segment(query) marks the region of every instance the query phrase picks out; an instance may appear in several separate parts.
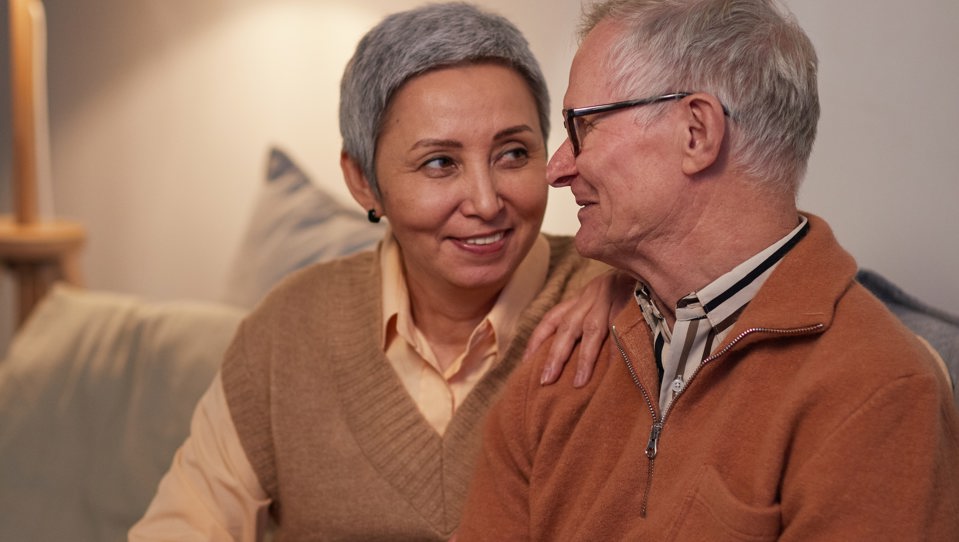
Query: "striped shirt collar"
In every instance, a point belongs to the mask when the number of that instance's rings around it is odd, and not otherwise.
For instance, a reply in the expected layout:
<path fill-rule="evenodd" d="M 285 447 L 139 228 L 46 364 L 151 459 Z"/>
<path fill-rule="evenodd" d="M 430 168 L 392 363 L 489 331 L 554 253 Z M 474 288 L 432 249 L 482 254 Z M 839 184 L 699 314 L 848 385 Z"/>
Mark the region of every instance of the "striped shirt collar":
<path fill-rule="evenodd" d="M 808 220 L 800 214 L 800 224 L 783 238 L 698 291 L 689 295 L 695 295 L 703 306 L 707 318 L 715 328 L 725 320 L 742 309 L 747 303 L 753 299 L 758 291 L 784 256 L 808 232 Z"/>
<path fill-rule="evenodd" d="M 808 219 L 800 214 L 800 224 L 784 237 L 699 290 L 689 293 L 677 302 L 677 309 L 697 302 L 702 305 L 707 318 L 713 327 L 717 328 L 731 316 L 738 312 L 751 301 L 776 266 L 790 249 L 803 238 L 808 230 Z M 639 283 L 636 289 L 636 297 L 651 328 L 663 317 L 645 284 Z"/>

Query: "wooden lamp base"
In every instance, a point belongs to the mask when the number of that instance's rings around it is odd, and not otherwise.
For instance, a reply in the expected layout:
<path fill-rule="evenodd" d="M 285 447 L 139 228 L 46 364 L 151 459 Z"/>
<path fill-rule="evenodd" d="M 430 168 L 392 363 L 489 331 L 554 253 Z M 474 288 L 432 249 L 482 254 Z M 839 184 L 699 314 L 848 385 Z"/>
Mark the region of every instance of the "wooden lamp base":
<path fill-rule="evenodd" d="M 0 261 L 15 274 L 19 293 L 18 324 L 22 324 L 35 306 L 57 280 L 80 286 L 83 284 L 80 261 L 81 250 L 86 238 L 85 228 L 76 223 L 58 220 L 25 224 L 19 224 L 9 217 L 0 217 Z"/>

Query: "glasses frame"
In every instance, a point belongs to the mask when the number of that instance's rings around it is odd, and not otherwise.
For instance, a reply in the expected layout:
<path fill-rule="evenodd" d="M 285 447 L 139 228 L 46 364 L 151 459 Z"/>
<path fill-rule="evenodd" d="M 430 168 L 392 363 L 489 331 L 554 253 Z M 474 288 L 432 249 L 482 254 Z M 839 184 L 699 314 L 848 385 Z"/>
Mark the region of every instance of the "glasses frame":
<path fill-rule="evenodd" d="M 604 104 L 564 109 L 562 111 L 565 127 L 572 146 L 574 156 L 579 156 L 581 149 L 581 142 L 576 131 L 574 119 L 590 115 L 615 111 L 628 108 L 649 105 L 671 100 L 678 100 L 690 96 L 694 92 L 675 92 L 646 98 L 628 100 Z M 729 116 L 729 111 L 723 104 L 724 115 Z"/>

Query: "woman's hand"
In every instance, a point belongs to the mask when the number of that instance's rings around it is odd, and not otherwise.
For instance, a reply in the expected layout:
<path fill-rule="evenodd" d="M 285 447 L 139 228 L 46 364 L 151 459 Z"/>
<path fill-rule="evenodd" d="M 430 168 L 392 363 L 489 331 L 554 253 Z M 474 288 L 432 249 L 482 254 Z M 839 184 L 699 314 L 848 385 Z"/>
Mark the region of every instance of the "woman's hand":
<path fill-rule="evenodd" d="M 549 339 L 553 338 L 541 378 L 541 384 L 548 385 L 556 382 L 570 360 L 572 352 L 577 342 L 581 343 L 576 364 L 574 387 L 581 387 L 589 382 L 602 345 L 608 335 L 609 321 L 625 306 L 635 279 L 620 271 L 611 270 L 593 278 L 577 295 L 558 304 L 548 311 L 531 335 L 524 356 L 524 361 Z"/>

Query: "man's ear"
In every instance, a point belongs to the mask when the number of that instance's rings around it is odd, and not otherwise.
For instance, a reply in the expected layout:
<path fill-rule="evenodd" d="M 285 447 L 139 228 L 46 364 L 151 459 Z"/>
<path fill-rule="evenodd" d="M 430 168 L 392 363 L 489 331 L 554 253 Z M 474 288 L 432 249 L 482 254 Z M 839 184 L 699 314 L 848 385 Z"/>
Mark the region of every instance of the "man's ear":
<path fill-rule="evenodd" d="M 725 139 L 725 131 L 727 118 L 722 105 L 716 97 L 705 93 L 695 93 L 682 101 L 685 105 L 684 146 L 682 164 L 683 172 L 687 175 L 692 176 L 702 172 L 715 164 L 719 159 Z"/>
<path fill-rule="evenodd" d="M 383 210 L 367 179 L 360 166 L 353 158 L 344 151 L 342 151 L 340 161 L 341 169 L 348 188 L 352 196 L 361 206 L 365 210 L 375 209 L 377 216 L 382 216 Z"/>

